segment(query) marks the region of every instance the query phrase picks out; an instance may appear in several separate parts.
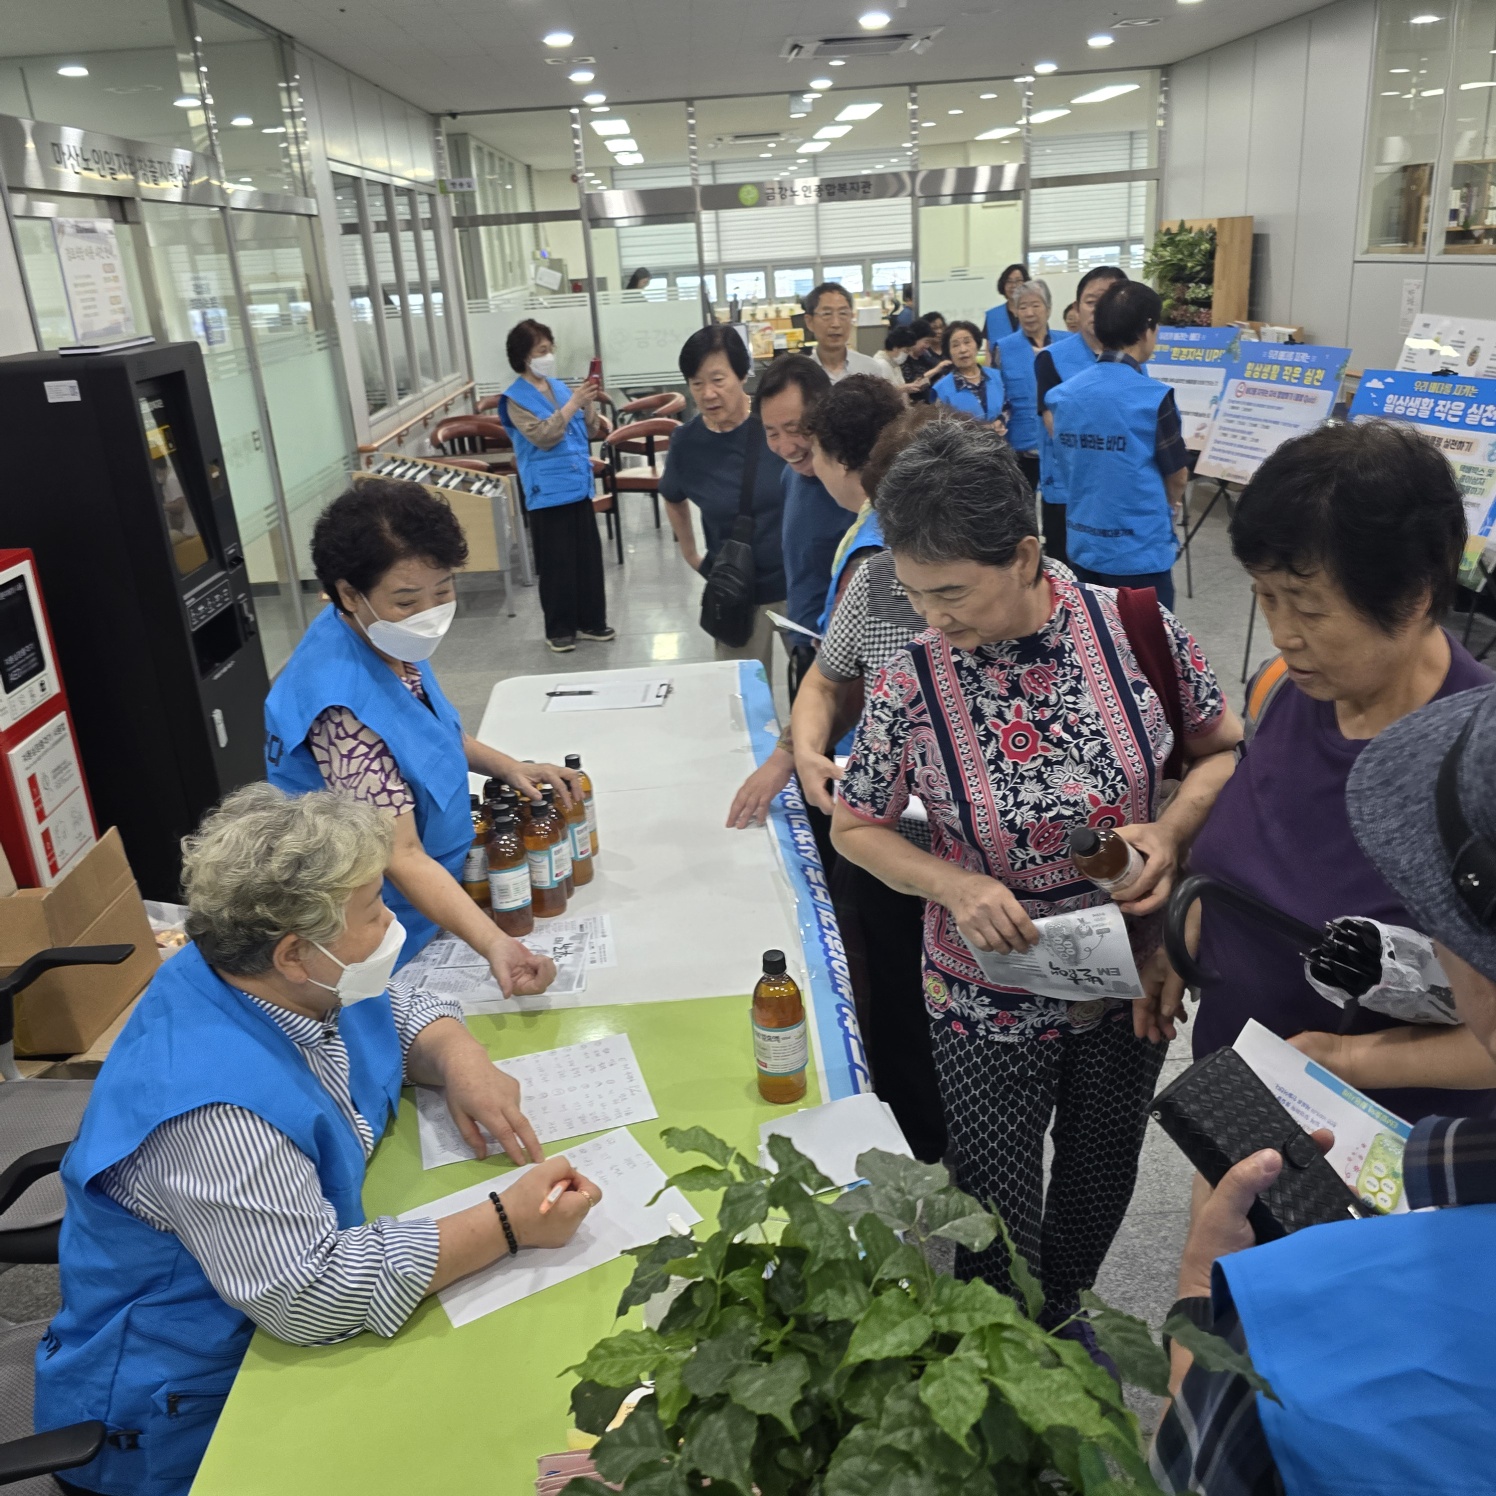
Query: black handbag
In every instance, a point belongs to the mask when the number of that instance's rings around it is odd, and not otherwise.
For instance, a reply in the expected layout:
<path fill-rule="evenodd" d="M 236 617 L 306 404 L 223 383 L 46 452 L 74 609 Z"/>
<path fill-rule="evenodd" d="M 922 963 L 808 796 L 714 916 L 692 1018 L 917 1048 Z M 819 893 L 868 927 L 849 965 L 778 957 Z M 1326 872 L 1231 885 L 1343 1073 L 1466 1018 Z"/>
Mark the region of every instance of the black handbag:
<path fill-rule="evenodd" d="M 755 622 L 755 591 L 756 573 L 752 544 L 755 527 L 753 508 L 759 455 L 764 443 L 763 426 L 756 416 L 749 417 L 739 508 L 730 538 L 723 543 L 715 559 L 701 596 L 700 626 L 716 640 L 730 648 L 742 648 L 752 636 Z"/>

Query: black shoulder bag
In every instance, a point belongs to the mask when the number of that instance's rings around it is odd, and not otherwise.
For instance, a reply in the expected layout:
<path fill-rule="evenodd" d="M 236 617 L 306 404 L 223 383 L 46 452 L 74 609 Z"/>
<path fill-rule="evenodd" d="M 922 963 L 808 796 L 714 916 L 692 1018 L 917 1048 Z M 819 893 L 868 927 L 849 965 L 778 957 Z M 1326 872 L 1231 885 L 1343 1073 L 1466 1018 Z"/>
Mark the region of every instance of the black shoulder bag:
<path fill-rule="evenodd" d="M 731 536 L 722 546 L 715 559 L 701 598 L 700 625 L 709 635 L 730 648 L 742 648 L 752 636 L 755 619 L 755 587 L 756 575 L 752 543 L 755 527 L 753 510 L 759 454 L 764 442 L 763 426 L 755 415 L 748 419 L 740 503 Z"/>

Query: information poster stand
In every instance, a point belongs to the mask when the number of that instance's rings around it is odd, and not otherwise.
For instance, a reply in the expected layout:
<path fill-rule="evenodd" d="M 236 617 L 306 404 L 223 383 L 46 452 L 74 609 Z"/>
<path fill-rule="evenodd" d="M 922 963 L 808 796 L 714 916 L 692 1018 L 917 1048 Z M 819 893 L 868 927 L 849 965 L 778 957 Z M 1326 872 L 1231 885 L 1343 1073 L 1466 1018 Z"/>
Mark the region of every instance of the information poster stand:
<path fill-rule="evenodd" d="M 1149 376 L 1170 386 L 1174 391 L 1185 447 L 1193 451 L 1202 449 L 1222 393 L 1227 370 L 1239 360 L 1240 331 L 1232 327 L 1158 327 L 1158 345 L 1144 370 Z"/>
<path fill-rule="evenodd" d="M 1480 378 L 1496 378 L 1496 322 L 1485 320 L 1425 313 L 1414 318 L 1397 365 L 1397 372 L 1432 374 L 1446 370 Z"/>
<path fill-rule="evenodd" d="M 1196 467 L 1196 474 L 1244 484 L 1250 481 L 1263 461 L 1282 443 L 1317 427 L 1330 415 L 1350 352 L 1348 348 L 1243 342 L 1238 359 L 1226 372 L 1221 398 Z"/>
<path fill-rule="evenodd" d="M 136 325 L 112 219 L 59 217 L 52 220 L 53 234 L 76 344 L 82 347 L 136 337 Z"/>

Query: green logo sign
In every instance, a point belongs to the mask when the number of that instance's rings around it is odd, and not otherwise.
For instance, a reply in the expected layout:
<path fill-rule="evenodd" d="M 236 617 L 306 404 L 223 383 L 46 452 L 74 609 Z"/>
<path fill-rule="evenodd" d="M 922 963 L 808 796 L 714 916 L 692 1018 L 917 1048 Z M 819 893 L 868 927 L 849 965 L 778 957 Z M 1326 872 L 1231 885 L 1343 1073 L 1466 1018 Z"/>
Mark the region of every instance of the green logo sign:
<path fill-rule="evenodd" d="M 740 203 L 747 208 L 758 204 L 760 197 L 760 190 L 755 184 L 744 184 L 739 187 L 737 195 Z"/>

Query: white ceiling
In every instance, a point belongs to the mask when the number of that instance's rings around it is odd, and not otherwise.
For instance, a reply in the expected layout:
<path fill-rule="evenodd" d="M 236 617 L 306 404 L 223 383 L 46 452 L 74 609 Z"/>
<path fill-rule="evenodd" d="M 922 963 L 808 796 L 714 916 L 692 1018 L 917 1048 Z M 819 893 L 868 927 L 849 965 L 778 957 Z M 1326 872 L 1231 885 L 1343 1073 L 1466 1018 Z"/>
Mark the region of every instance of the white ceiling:
<path fill-rule="evenodd" d="M 1325 0 L 1121 0 L 1010 0 L 877 0 L 893 18 L 890 30 L 940 31 L 927 53 L 852 60 L 840 68 L 782 59 L 779 51 L 789 36 L 857 35 L 857 17 L 875 0 L 238 0 L 244 9 L 399 96 L 433 112 L 570 106 L 591 88 L 606 92 L 610 103 L 804 89 L 815 76 L 834 76 L 839 89 L 1015 75 L 1044 59 L 1067 71 L 1159 67 L 1318 8 Z M 568 67 L 547 65 L 542 36 L 553 29 L 568 29 L 576 39 L 566 54 L 595 57 L 596 82 L 584 87 L 567 82 Z M 1103 51 L 1088 48 L 1087 36 L 1112 28 L 1117 42 Z M 1157 25 L 1119 26 L 1127 19 L 1154 19 Z M 4 9 L 23 8 L 19 0 L 4 0 Z"/>

